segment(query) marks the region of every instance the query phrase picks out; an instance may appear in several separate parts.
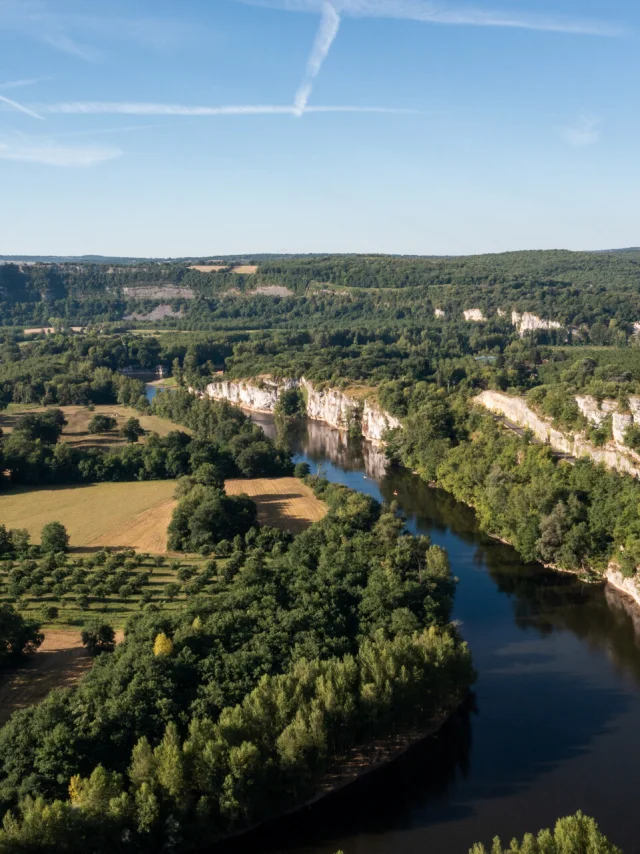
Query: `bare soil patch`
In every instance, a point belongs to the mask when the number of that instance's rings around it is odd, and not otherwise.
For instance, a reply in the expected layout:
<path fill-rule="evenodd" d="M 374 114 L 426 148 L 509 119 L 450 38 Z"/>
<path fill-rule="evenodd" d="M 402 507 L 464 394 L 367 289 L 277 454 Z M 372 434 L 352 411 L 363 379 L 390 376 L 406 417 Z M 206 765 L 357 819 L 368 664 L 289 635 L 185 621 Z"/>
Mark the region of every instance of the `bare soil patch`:
<path fill-rule="evenodd" d="M 42 327 L 38 328 L 29 328 L 24 330 L 24 335 L 47 334 L 52 334 L 56 331 L 55 327 Z M 70 327 L 72 332 L 80 333 L 84 331 L 84 327 L 78 326 L 74 326 Z"/>
<path fill-rule="evenodd" d="M 14 711 L 36 704 L 45 698 L 49 692 L 55 688 L 72 686 L 91 667 L 92 659 L 82 646 L 79 631 L 57 631 L 45 631 L 45 639 L 39 650 L 28 658 L 18 667 L 3 674 L 0 678 L 0 725 L 4 724 Z"/>
<path fill-rule="evenodd" d="M 281 297 L 294 296 L 294 292 L 284 286 L 272 285 L 267 286 L 260 286 L 254 291 L 248 292 L 248 296 L 261 295 Z"/>
<path fill-rule="evenodd" d="M 258 509 L 258 517 L 261 524 L 279 528 L 297 534 L 305 530 L 313 523 L 323 518 L 327 511 L 325 504 L 316 498 L 312 490 L 296 478 L 288 478 L 241 480 L 230 480 L 226 482 L 226 490 L 229 495 L 247 494 L 256 504 Z"/>
<path fill-rule="evenodd" d="M 0 678 L 0 726 L 4 725 L 13 712 L 33 705 L 43 700 L 51 690 L 56 688 L 69 687 L 76 683 L 92 666 L 93 660 L 83 647 L 81 641 L 80 630 L 45 630 L 45 641 L 36 653 L 27 657 L 19 667 L 5 672 Z M 116 641 L 121 642 L 123 638 L 123 632 L 119 631 L 116 635 Z"/>
<path fill-rule="evenodd" d="M 195 296 L 192 288 L 173 285 L 160 285 L 157 286 L 124 287 L 123 291 L 126 296 L 133 299 L 191 299 Z"/>

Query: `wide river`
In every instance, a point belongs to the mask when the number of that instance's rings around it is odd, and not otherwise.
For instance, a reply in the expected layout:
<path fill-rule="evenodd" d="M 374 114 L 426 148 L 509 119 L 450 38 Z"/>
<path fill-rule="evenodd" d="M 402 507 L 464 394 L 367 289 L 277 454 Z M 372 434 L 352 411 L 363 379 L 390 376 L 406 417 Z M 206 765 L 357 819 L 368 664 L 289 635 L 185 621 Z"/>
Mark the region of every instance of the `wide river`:
<path fill-rule="evenodd" d="M 635 799 L 640 789 L 640 611 L 612 591 L 581 585 L 571 576 L 551 573 L 538 566 L 523 565 L 513 549 L 480 534 L 472 511 L 441 491 L 431 489 L 408 471 L 386 471 L 383 456 L 369 446 L 348 447 L 335 430 L 319 422 L 306 422 L 293 429 L 291 444 L 297 460 L 304 460 L 326 477 L 385 501 L 397 500 L 412 532 L 429 535 L 433 541 L 447 549 L 458 584 L 454 614 L 472 651 L 479 677 L 468 705 L 457 713 L 437 736 L 426 740 L 403 759 L 292 818 L 278 822 L 245 840 L 241 851 L 277 854 L 420 854 L 466 854 L 475 841 L 489 842 L 496 832 L 506 840 L 552 824 L 557 817 L 581 810 L 596 817 L 604 832 L 628 854 L 640 851 L 640 811 Z M 270 436 L 276 433 L 270 416 L 252 415 Z"/>

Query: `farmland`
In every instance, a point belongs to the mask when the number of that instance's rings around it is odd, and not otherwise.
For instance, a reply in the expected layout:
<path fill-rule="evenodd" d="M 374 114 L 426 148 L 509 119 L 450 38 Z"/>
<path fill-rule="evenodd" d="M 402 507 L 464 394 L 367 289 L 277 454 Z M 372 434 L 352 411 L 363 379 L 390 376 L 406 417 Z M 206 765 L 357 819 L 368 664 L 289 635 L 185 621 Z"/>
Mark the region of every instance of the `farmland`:
<path fill-rule="evenodd" d="M 129 617 L 138 612 L 148 603 L 160 606 L 166 611 L 175 610 L 188 596 L 210 591 L 217 577 L 217 563 L 199 557 L 168 561 L 164 556 L 138 555 L 125 551 L 111 553 L 104 550 L 85 556 L 68 555 L 65 560 L 57 558 L 53 567 L 46 561 L 24 561 L 15 565 L 0 563 L 0 604 L 13 603 L 22 614 L 39 620 L 44 626 L 46 635 L 50 634 L 49 626 L 84 626 L 98 616 L 117 628 L 123 628 Z"/>
<path fill-rule="evenodd" d="M 148 481 L 132 483 L 105 483 L 80 486 L 47 487 L 34 489 L 20 488 L 0 494 L 0 519 L 10 528 L 26 528 L 37 543 L 42 526 L 51 521 L 59 521 L 65 526 L 70 536 L 71 548 L 98 548 L 106 545 L 135 548 L 146 551 L 162 553 L 166 551 L 166 530 L 173 506 L 174 481 Z"/>
<path fill-rule="evenodd" d="M 58 407 L 63 411 L 67 422 L 62 434 L 61 440 L 78 447 L 96 447 L 105 448 L 116 447 L 126 444 L 126 440 L 119 435 L 118 431 L 129 418 L 137 418 L 145 431 L 158 433 L 162 437 L 175 430 L 190 431 L 171 422 L 153 415 L 140 414 L 137 410 L 123 405 L 109 404 L 111 405 L 97 405 L 91 409 L 84 406 L 75 405 Z M 10 434 L 21 416 L 46 411 L 47 407 L 28 407 L 13 405 L 0 414 L 0 427 L 5 434 Z M 117 423 L 116 429 L 108 433 L 92 434 L 88 432 L 88 424 L 95 415 L 104 415 L 114 417 Z"/>
<path fill-rule="evenodd" d="M 258 509 L 258 517 L 260 524 L 276 527 L 297 534 L 309 527 L 312 523 L 321 520 L 326 513 L 326 506 L 315 497 L 311 489 L 296 478 L 289 478 L 241 480 L 231 480 L 226 482 L 226 490 L 229 495 L 247 494 L 256 504 Z"/>

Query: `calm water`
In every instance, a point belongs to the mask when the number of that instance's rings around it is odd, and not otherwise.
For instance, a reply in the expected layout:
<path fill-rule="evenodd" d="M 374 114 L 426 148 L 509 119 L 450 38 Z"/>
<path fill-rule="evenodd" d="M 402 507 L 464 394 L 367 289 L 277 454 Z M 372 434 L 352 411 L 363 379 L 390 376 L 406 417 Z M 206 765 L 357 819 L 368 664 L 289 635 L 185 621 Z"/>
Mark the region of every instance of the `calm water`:
<path fill-rule="evenodd" d="M 437 736 L 428 739 L 400 762 L 295 817 L 263 829 L 242 844 L 242 851 L 278 854 L 372 854 L 466 854 L 474 841 L 488 841 L 498 832 L 504 839 L 552 824 L 557 817 L 581 809 L 597 818 L 603 830 L 628 854 L 640 852 L 639 813 L 635 800 L 640 786 L 640 613 L 612 592 L 580 585 L 573 578 L 522 564 L 513 549 L 485 538 L 476 528 L 473 512 L 405 471 L 385 473 L 384 460 L 372 447 L 349 448 L 335 431 L 316 421 L 295 428 L 290 439 L 297 460 L 304 460 L 328 478 L 387 501 L 397 498 L 412 532 L 426 534 L 448 550 L 455 575 L 460 579 L 454 612 L 472 649 L 479 676 L 472 699 Z M 269 416 L 255 416 L 269 434 L 276 432 Z"/>

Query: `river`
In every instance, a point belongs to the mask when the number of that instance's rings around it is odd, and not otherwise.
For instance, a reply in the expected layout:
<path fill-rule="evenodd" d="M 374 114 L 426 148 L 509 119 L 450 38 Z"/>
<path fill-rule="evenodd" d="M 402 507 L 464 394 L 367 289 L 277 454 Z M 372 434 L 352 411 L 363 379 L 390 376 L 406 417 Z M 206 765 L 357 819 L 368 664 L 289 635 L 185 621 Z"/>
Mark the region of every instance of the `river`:
<path fill-rule="evenodd" d="M 479 533 L 472 511 L 405 470 L 385 472 L 384 457 L 371 446 L 348 447 L 336 431 L 317 421 L 297 424 L 290 438 L 296 461 L 307 461 L 315 473 L 319 466 L 326 477 L 385 501 L 397 500 L 413 533 L 427 534 L 448 551 L 454 573 L 459 579 L 454 613 L 470 646 L 479 675 L 471 701 L 434 737 L 426 740 L 400 761 L 302 813 L 262 829 L 232 849 L 259 854 L 335 854 L 466 854 L 474 841 L 489 843 L 496 832 L 505 840 L 552 824 L 558 816 L 581 810 L 596 817 L 604 832 L 628 854 L 640 851 L 635 793 L 640 783 L 640 611 L 613 591 L 582 585 L 571 576 L 552 573 L 539 566 L 523 565 L 513 549 Z M 276 433 L 270 416 L 252 414 L 270 436 Z"/>

